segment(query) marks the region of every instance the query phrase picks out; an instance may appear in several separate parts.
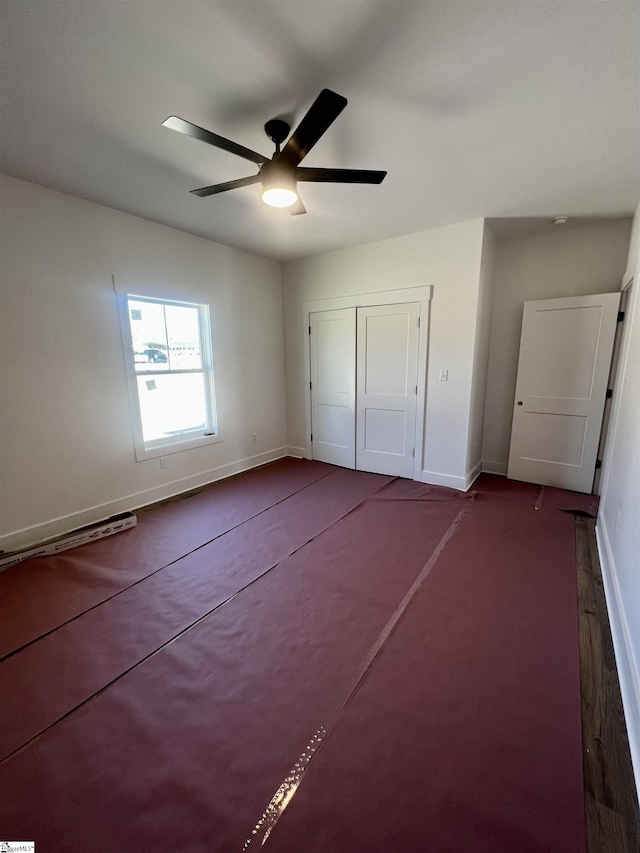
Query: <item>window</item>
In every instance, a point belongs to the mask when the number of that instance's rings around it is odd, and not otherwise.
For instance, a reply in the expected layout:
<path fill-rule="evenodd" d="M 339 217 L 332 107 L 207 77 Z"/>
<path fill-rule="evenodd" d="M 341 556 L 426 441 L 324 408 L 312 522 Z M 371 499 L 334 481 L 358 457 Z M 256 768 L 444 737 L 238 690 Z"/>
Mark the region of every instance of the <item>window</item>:
<path fill-rule="evenodd" d="M 121 299 L 121 313 L 136 443 L 136 455 L 139 460 L 155 457 L 212 442 L 218 435 L 215 407 L 209 314 L 208 305 L 155 299 L 126 293 Z"/>

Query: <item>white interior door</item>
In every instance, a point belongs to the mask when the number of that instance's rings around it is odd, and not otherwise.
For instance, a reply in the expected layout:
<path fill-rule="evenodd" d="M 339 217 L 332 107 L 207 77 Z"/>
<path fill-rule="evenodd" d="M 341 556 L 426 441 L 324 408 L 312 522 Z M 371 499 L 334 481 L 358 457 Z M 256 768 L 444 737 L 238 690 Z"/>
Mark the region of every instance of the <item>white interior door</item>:
<path fill-rule="evenodd" d="M 420 307 L 419 302 L 358 308 L 357 321 L 357 395 L 356 466 L 360 470 L 409 478 L 413 477 L 416 410 L 418 345 Z"/>
<path fill-rule="evenodd" d="M 317 312 L 310 315 L 311 409 L 312 421 L 312 446 L 314 459 L 349 468 L 355 468 L 355 419 L 356 357 L 356 308 Z"/>
<path fill-rule="evenodd" d="M 591 493 L 592 487 L 621 293 L 606 294 L 525 302 L 524 309 L 508 470 L 508 478 Z"/>

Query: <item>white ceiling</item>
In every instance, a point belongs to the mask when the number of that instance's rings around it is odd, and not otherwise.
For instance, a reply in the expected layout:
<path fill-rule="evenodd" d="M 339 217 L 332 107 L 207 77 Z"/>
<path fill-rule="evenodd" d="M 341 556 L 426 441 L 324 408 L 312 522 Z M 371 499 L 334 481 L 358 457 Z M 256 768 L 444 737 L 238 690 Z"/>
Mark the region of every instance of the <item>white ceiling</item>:
<path fill-rule="evenodd" d="M 639 63 L 639 3 L 595 0 L 413 0 L 227 0 L 221 3 L 186 0 L 2 0 L 3 106 L 1 171 L 281 261 L 479 217 L 616 216 L 632 213 L 640 197 L 638 109 Z M 381 186 L 303 184 L 300 190 L 309 214 L 295 217 L 262 204 L 257 185 L 201 200 L 188 190 L 254 173 L 254 164 L 160 126 L 173 113 L 260 152 L 273 153 L 262 126 L 270 117 L 289 117 L 295 126 L 323 86 L 347 96 L 349 105 L 303 162 L 305 166 L 386 169 L 389 174 Z"/>

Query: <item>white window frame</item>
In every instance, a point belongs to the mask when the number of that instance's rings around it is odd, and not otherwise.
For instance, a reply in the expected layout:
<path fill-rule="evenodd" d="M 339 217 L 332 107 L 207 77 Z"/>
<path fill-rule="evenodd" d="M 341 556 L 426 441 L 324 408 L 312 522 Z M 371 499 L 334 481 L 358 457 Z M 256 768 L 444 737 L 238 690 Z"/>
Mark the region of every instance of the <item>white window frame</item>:
<path fill-rule="evenodd" d="M 117 294 L 125 364 L 132 421 L 136 460 L 143 461 L 223 441 L 220 434 L 216 407 L 210 315 L 209 303 L 153 296 L 132 289 L 122 290 L 118 288 Z M 207 424 L 204 429 L 191 431 L 188 435 L 178 435 L 169 439 L 164 438 L 144 441 L 138 387 L 138 377 L 163 375 L 161 370 L 146 371 L 136 370 L 132 333 L 129 312 L 129 299 L 157 304 L 198 308 L 202 369 L 166 370 L 165 374 L 188 373 L 204 374 L 205 393 L 207 413 Z"/>

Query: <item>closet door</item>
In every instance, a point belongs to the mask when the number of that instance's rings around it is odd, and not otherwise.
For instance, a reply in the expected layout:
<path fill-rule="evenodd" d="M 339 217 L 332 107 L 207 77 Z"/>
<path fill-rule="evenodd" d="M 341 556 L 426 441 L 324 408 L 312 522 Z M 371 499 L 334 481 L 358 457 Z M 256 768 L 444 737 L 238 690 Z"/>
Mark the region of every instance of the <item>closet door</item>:
<path fill-rule="evenodd" d="M 357 386 L 356 467 L 360 470 L 409 478 L 413 476 L 414 460 L 417 382 L 417 367 L 420 307 L 419 303 L 400 304 L 357 308 Z"/>
<path fill-rule="evenodd" d="M 313 459 L 349 468 L 355 468 L 355 432 L 356 344 L 356 308 L 314 313 L 310 314 L 310 344 L 312 437 Z"/>

